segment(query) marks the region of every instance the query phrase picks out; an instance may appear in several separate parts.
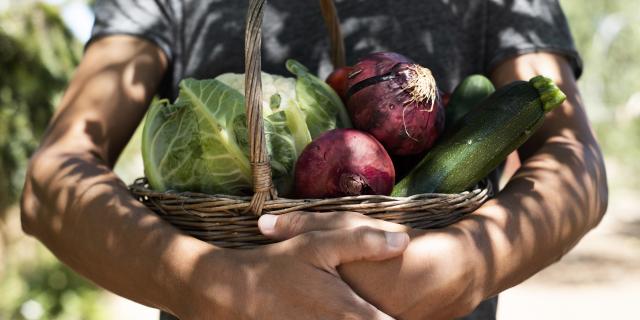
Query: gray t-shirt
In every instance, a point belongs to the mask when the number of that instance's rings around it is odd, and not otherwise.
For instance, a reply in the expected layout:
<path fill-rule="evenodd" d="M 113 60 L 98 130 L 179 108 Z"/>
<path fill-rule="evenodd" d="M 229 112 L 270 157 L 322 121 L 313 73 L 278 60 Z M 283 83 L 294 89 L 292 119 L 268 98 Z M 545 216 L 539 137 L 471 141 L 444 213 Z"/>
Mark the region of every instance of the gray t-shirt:
<path fill-rule="evenodd" d="M 573 43 L 566 19 L 557 0 L 375 0 L 336 0 L 345 41 L 348 64 L 353 64 L 361 56 L 376 51 L 394 51 L 405 55 L 433 71 L 440 89 L 449 93 L 465 76 L 475 73 L 487 74 L 505 58 L 524 53 L 540 51 L 554 52 L 566 56 L 578 78 L 581 73 L 582 63 Z M 170 68 L 158 93 L 161 97 L 176 98 L 179 80 L 187 77 L 209 78 L 225 72 L 243 72 L 243 55 L 244 23 L 248 0 L 97 0 L 95 6 L 96 18 L 91 40 L 111 34 L 127 34 L 142 37 L 158 45 L 169 58 Z M 322 77 L 326 76 L 332 69 L 328 53 L 329 41 L 317 0 L 269 0 L 266 7 L 263 28 L 263 71 L 285 75 L 284 61 L 289 57 L 298 60 Z M 467 319 L 495 319 L 497 299 L 493 298 L 482 303 Z"/>

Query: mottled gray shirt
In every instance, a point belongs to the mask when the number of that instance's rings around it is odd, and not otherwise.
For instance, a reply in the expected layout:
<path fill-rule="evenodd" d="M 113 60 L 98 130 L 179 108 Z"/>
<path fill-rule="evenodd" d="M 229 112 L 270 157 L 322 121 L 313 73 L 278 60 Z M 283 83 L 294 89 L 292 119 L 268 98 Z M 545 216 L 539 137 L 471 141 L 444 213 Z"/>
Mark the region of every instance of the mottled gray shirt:
<path fill-rule="evenodd" d="M 376 51 L 394 51 L 405 55 L 432 70 L 441 89 L 450 92 L 461 79 L 472 73 L 487 74 L 505 58 L 524 53 L 542 51 L 559 53 L 567 57 L 577 78 L 582 70 L 581 60 L 575 49 L 565 17 L 557 0 L 336 0 L 345 41 L 348 64 L 353 64 L 361 56 Z M 185 77 L 208 78 L 227 72 L 243 72 L 243 28 L 248 0 L 138 0 L 97 0 L 95 7 L 96 18 L 91 39 L 114 34 L 128 34 L 144 38 L 159 46 L 170 60 L 170 68 L 158 93 L 162 97 L 174 98 L 177 94 L 178 82 Z M 263 70 L 270 73 L 288 75 L 283 63 L 288 57 L 298 60 L 324 78 L 332 69 L 328 55 L 329 42 L 317 0 L 269 0 L 265 12 L 263 30 Z M 495 319 L 496 298 L 483 302 L 468 319 Z"/>

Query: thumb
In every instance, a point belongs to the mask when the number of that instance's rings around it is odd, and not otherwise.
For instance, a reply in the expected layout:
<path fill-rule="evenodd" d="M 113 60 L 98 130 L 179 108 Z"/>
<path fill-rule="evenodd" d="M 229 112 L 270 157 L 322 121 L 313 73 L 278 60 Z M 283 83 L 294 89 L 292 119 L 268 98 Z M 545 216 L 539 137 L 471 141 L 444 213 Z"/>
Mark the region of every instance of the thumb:
<path fill-rule="evenodd" d="M 405 231 L 410 228 L 399 224 L 372 218 L 359 213 L 346 211 L 330 212 L 307 212 L 295 211 L 279 215 L 263 214 L 258 221 L 258 227 L 262 234 L 273 239 L 288 239 L 307 232 L 324 230 L 339 229 L 351 229 L 360 226 L 366 226 L 388 231 Z"/>
<path fill-rule="evenodd" d="M 305 245 L 315 257 L 317 262 L 324 264 L 328 264 L 326 267 L 334 268 L 341 264 L 359 260 L 378 261 L 392 258 L 401 255 L 407 247 L 410 240 L 408 235 L 403 232 L 387 232 L 377 229 L 369 227 L 358 227 L 351 229 L 343 229 L 327 231 L 317 231 L 305 233 L 300 237 Z"/>

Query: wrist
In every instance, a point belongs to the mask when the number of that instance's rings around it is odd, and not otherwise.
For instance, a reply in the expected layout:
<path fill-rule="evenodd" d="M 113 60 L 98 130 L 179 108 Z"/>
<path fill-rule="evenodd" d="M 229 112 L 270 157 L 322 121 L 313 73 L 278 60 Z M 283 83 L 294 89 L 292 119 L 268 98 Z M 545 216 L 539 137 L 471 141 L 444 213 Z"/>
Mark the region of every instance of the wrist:
<path fill-rule="evenodd" d="M 488 298 L 487 291 L 487 286 L 490 275 L 488 271 L 492 266 L 491 255 L 486 253 L 492 251 L 487 251 L 478 241 L 479 236 L 471 231 L 459 232 L 456 235 L 462 257 L 460 262 L 460 266 L 463 270 L 463 274 L 467 274 L 465 292 L 461 297 L 460 306 L 464 313 L 457 316 L 464 316 L 471 312 L 484 300 Z"/>
<path fill-rule="evenodd" d="M 403 262 L 406 272 L 410 277 L 404 280 L 411 287 L 420 288 L 413 296 L 417 299 L 407 304 L 406 297 L 402 303 L 406 307 L 399 309 L 400 318 L 407 319 L 421 319 L 425 318 L 442 319 L 449 319 L 462 317 L 472 312 L 479 303 L 485 298 L 483 283 L 484 271 L 482 267 L 485 263 L 469 232 L 458 223 L 445 228 L 434 230 L 422 230 L 414 232 L 412 242 L 404 255 Z"/>
<path fill-rule="evenodd" d="M 469 276 L 469 291 L 470 303 L 476 306 L 482 301 L 496 294 L 495 287 L 504 268 L 504 261 L 510 257 L 517 258 L 512 255 L 511 248 L 504 232 L 504 220 L 507 216 L 506 209 L 494 201 L 489 201 L 480 208 L 466 218 L 449 228 L 453 228 L 464 255 L 464 265 Z"/>
<path fill-rule="evenodd" d="M 211 319 L 227 318 L 229 314 L 234 314 L 234 308 L 238 308 L 237 302 L 243 300 L 247 303 L 252 289 L 248 287 L 251 282 L 252 269 L 249 263 L 245 262 L 249 252 L 242 250 L 224 249 L 204 243 L 205 247 L 201 252 L 196 254 L 190 265 L 190 277 L 186 280 L 185 285 L 182 289 L 183 294 L 179 302 L 180 319 L 199 319 L 205 314 Z"/>
<path fill-rule="evenodd" d="M 211 314 L 216 308 L 215 301 L 212 297 L 212 292 L 218 291 L 218 295 L 226 291 L 217 289 L 221 285 L 223 277 L 220 275 L 226 273 L 223 256 L 226 250 L 218 248 L 189 236 L 181 235 L 171 247 L 167 248 L 166 253 L 162 258 L 160 265 L 166 266 L 164 271 L 157 274 L 158 280 L 166 283 L 166 290 L 164 294 L 168 299 L 165 310 L 171 313 L 180 319 L 196 319 L 204 313 Z"/>

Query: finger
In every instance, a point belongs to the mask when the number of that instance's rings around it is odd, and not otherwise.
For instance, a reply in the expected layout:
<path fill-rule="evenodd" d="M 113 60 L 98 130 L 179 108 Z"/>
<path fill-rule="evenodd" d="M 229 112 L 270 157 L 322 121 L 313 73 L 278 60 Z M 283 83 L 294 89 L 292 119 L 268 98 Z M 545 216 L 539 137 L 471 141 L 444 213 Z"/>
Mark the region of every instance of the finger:
<path fill-rule="evenodd" d="M 386 231 L 395 232 L 407 232 L 409 228 L 402 225 L 373 218 L 354 212 L 301 212 L 297 211 L 277 216 L 268 214 L 261 216 L 258 222 L 260 230 L 265 236 L 276 239 L 288 239 L 307 232 L 314 231 L 342 229 L 348 229 L 362 226 L 366 226 Z"/>
<path fill-rule="evenodd" d="M 311 259 L 317 263 L 316 266 L 330 272 L 335 272 L 334 268 L 341 264 L 360 260 L 379 261 L 399 256 L 407 247 L 409 243 L 409 236 L 403 232 L 388 232 L 369 227 L 358 227 L 353 229 L 344 229 L 324 231 L 316 231 L 305 233 L 297 238 L 301 243 L 307 253 L 311 255 Z"/>

